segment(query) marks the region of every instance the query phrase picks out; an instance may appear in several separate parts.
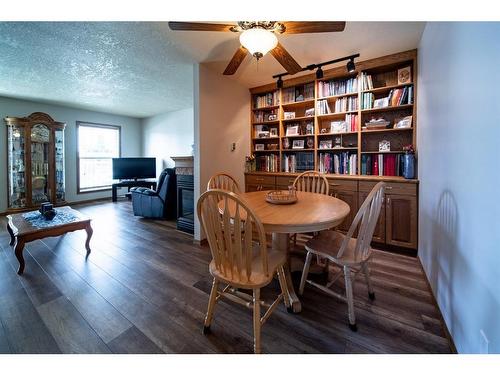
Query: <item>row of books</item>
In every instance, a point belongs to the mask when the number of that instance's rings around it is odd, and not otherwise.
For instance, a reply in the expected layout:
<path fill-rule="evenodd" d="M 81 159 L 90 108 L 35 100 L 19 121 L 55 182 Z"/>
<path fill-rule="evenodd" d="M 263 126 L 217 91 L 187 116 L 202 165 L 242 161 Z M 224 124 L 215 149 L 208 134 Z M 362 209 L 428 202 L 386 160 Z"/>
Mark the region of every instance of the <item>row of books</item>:
<path fill-rule="evenodd" d="M 279 156 L 275 154 L 270 154 L 272 155 L 258 156 L 256 158 L 256 171 L 273 172 L 279 172 L 280 169 L 279 164 Z"/>
<path fill-rule="evenodd" d="M 318 96 L 321 97 L 340 95 L 352 93 L 356 93 L 358 90 L 358 82 L 357 78 L 352 78 L 348 79 L 340 80 L 320 81 L 318 84 Z"/>
<path fill-rule="evenodd" d="M 393 106 L 397 106 L 407 104 L 412 104 L 413 102 L 413 86 L 407 86 L 409 87 L 400 88 L 391 90 L 388 97 L 388 101 L 389 105 Z"/>
<path fill-rule="evenodd" d="M 277 91 L 276 91 L 268 93 L 254 96 L 254 108 L 259 108 L 273 106 L 279 105 L 279 92 Z"/>
<path fill-rule="evenodd" d="M 372 93 L 363 93 L 361 99 L 361 108 L 362 110 L 366 109 L 370 109 L 373 108 L 374 102 L 374 94 Z"/>
<path fill-rule="evenodd" d="M 290 103 L 297 102 L 314 99 L 314 83 L 308 83 L 308 84 L 282 89 L 282 97 L 283 103 Z"/>
<path fill-rule="evenodd" d="M 354 114 L 346 114 L 345 119 L 344 121 L 332 121 L 330 124 L 330 133 L 341 133 L 352 132 L 357 131 L 359 126 L 358 115 Z"/>
<path fill-rule="evenodd" d="M 295 154 L 288 154 L 284 155 L 283 160 L 283 172 L 292 172 L 290 173 L 299 172 L 303 172 L 309 170 L 314 170 L 314 154 L 311 152 L 300 152 Z"/>
<path fill-rule="evenodd" d="M 361 89 L 362 91 L 366 90 L 370 90 L 373 89 L 373 83 L 371 75 L 369 75 L 365 73 L 361 73 L 360 81 Z"/>
<path fill-rule="evenodd" d="M 319 173 L 329 173 L 349 175 L 357 175 L 357 153 L 351 153 L 347 152 L 335 153 L 330 152 L 326 153 L 319 153 Z"/>
<path fill-rule="evenodd" d="M 346 112 L 349 111 L 356 111 L 358 108 L 358 97 L 343 97 L 335 100 L 333 111 L 331 110 L 327 100 L 319 100 L 317 103 L 317 111 L 319 115 L 325 114 Z"/>
<path fill-rule="evenodd" d="M 403 176 L 403 161 L 404 153 L 400 154 L 363 154 L 361 157 L 361 174 L 364 175 L 387 176 Z"/>

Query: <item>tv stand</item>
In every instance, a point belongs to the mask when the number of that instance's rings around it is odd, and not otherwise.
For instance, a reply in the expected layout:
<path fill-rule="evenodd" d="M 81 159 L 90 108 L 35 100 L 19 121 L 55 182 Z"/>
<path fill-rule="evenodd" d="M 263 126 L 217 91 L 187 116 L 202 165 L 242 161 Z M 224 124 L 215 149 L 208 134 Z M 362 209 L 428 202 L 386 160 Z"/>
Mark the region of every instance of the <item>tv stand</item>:
<path fill-rule="evenodd" d="M 154 181 L 139 180 L 135 179 L 136 180 L 127 180 L 112 184 L 112 202 L 116 202 L 117 200 L 117 189 L 121 187 L 126 187 L 128 188 L 128 192 L 130 192 L 130 188 L 135 187 L 147 187 L 153 189 L 151 190 L 156 190 L 157 183 Z"/>

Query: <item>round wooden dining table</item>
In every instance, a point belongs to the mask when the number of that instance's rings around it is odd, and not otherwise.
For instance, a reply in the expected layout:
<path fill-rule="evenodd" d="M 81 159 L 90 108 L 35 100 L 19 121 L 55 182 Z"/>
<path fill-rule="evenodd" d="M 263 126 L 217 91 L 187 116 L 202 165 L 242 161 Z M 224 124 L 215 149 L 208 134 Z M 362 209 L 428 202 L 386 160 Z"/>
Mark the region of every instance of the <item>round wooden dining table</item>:
<path fill-rule="evenodd" d="M 287 252 L 289 255 L 290 234 L 314 232 L 329 229 L 338 226 L 350 212 L 350 206 L 342 200 L 327 195 L 297 191 L 298 202 L 292 204 L 282 205 L 267 203 L 266 196 L 269 191 L 258 191 L 253 192 L 241 193 L 240 197 L 245 201 L 260 219 L 267 233 L 272 233 L 272 245 L 273 249 Z M 289 299 L 286 303 L 287 307 L 297 313 L 301 311 L 301 304 L 294 290 L 289 265 L 289 261 L 285 273 Z"/>

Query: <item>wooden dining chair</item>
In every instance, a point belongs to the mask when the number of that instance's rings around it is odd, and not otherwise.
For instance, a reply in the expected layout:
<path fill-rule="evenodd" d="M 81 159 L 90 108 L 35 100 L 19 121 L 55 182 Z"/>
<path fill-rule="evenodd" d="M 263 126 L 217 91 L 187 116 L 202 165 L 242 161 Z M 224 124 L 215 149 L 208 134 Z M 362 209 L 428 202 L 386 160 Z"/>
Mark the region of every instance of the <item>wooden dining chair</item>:
<path fill-rule="evenodd" d="M 315 193 L 329 195 L 329 185 L 328 181 L 325 176 L 316 171 L 306 171 L 297 176 L 293 183 L 293 187 L 298 191 L 310 192 Z M 297 242 L 297 233 L 292 236 L 293 244 L 294 249 Z M 317 263 L 326 266 L 326 264 L 323 264 L 319 258 Z"/>
<path fill-rule="evenodd" d="M 328 195 L 329 191 L 329 186 L 328 181 L 325 176 L 316 171 L 306 171 L 297 176 L 293 183 L 293 185 L 297 191 L 311 192 L 316 193 Z"/>
<path fill-rule="evenodd" d="M 305 246 L 307 253 L 298 294 L 303 295 L 304 287 L 306 282 L 331 295 L 347 301 L 348 309 L 349 326 L 353 331 L 357 330 L 354 310 L 353 293 L 353 283 L 360 271 L 364 274 L 368 289 L 370 299 L 374 301 L 375 295 L 370 281 L 369 262 L 373 253 L 370 245 L 380 212 L 386 184 L 380 181 L 373 188 L 359 209 L 346 235 L 336 231 L 323 231 L 307 242 Z M 340 267 L 340 271 L 325 286 L 307 279 L 310 265 L 313 254 L 326 258 L 336 265 Z M 345 297 L 331 290 L 331 285 L 344 273 L 346 293 Z M 359 225 L 358 238 L 352 237 Z"/>
<path fill-rule="evenodd" d="M 288 299 L 284 269 L 286 254 L 280 251 L 268 250 L 264 228 L 260 220 L 252 210 L 234 193 L 219 189 L 214 189 L 201 194 L 197 204 L 197 214 L 207 237 L 212 256 L 212 260 L 209 266 L 209 272 L 214 277 L 203 331 L 205 334 L 209 332 L 216 304 L 221 297 L 243 305 L 253 310 L 254 353 L 261 353 L 261 327 L 266 321 L 277 306 L 284 298 Z M 270 283 L 277 274 L 282 293 L 269 305 L 260 300 L 260 289 Z M 261 306 L 267 307 L 266 312 L 261 316 Z M 240 290 L 252 290 L 253 296 L 244 292 Z M 219 284 L 226 284 L 223 289 L 219 291 Z"/>
<path fill-rule="evenodd" d="M 230 174 L 224 172 L 220 172 L 212 176 L 209 180 L 207 186 L 207 190 L 218 189 L 227 190 L 239 194 L 241 191 L 237 182 Z"/>

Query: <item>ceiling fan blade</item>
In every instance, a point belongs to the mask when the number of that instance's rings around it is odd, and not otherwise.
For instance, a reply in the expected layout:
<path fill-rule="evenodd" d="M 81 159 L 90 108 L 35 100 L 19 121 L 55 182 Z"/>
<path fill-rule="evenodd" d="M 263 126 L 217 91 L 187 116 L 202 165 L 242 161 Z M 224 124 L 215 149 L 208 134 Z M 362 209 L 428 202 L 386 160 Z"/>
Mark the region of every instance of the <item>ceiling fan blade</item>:
<path fill-rule="evenodd" d="M 226 24 L 199 23 L 193 22 L 168 22 L 169 28 L 176 31 L 232 31 L 229 29 L 236 25 Z"/>
<path fill-rule="evenodd" d="M 300 65 L 296 61 L 280 43 L 278 42 L 277 46 L 273 49 L 270 52 L 277 61 L 285 68 L 288 73 L 292 75 L 301 71 L 302 69 Z"/>
<path fill-rule="evenodd" d="M 233 75 L 237 70 L 245 58 L 247 54 L 247 49 L 242 46 L 240 46 L 237 50 L 223 73 L 225 75 Z"/>
<path fill-rule="evenodd" d="M 283 22 L 286 29 L 284 33 L 288 34 L 309 33 L 335 32 L 339 32 L 344 30 L 346 22 L 325 22 L 321 21 L 315 22 L 310 22 L 305 21 L 301 22 Z"/>

